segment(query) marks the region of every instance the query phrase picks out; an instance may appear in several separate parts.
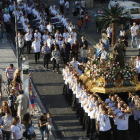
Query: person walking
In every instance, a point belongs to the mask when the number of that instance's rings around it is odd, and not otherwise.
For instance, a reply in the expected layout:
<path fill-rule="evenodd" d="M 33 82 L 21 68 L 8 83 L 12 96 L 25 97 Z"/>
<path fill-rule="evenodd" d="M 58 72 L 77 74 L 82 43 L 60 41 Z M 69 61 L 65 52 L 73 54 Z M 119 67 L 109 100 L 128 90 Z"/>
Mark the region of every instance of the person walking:
<path fill-rule="evenodd" d="M 133 48 L 133 43 L 135 39 L 136 43 L 137 48 L 139 48 L 138 36 L 139 32 L 139 26 L 135 23 L 137 22 L 134 22 L 132 27 L 131 28 L 131 48 Z"/>
<path fill-rule="evenodd" d="M 88 26 L 90 17 L 89 16 L 87 11 L 84 16 L 84 21 L 85 31 L 89 30 L 88 29 Z"/>
<path fill-rule="evenodd" d="M 61 57 L 63 59 L 63 63 L 66 64 L 67 64 L 67 59 L 68 61 L 66 49 L 66 46 L 63 42 L 62 47 L 60 51 Z"/>
<path fill-rule="evenodd" d="M 55 71 L 55 67 L 57 64 L 57 74 L 59 71 L 59 65 L 60 57 L 60 53 L 57 47 L 58 46 L 54 46 L 54 50 L 52 52 L 52 58 L 51 59 L 53 63 L 53 72 Z"/>
<path fill-rule="evenodd" d="M 18 41 L 19 53 L 20 59 L 22 57 L 23 53 L 24 41 L 23 35 L 21 33 L 18 37 Z"/>
<path fill-rule="evenodd" d="M 35 41 L 32 42 L 32 46 L 31 46 L 34 52 L 35 56 L 35 61 L 37 65 L 37 60 L 39 63 L 40 53 L 40 46 L 41 48 L 40 42 L 39 42 L 37 37 L 35 37 Z"/>
<path fill-rule="evenodd" d="M 42 48 L 41 52 L 42 52 L 44 56 L 43 57 L 44 69 L 46 66 L 47 70 L 49 70 L 48 67 L 49 62 L 51 54 L 51 51 L 46 42 Z"/>
<path fill-rule="evenodd" d="M 27 48 L 27 53 L 31 54 L 30 53 L 32 41 L 32 35 L 29 30 L 28 30 L 24 37 L 25 37 L 26 44 Z"/>
<path fill-rule="evenodd" d="M 59 3 L 60 9 L 60 11 L 63 15 L 64 11 L 64 5 L 65 1 L 64 0 L 60 0 Z"/>
<path fill-rule="evenodd" d="M 66 0 L 65 5 L 65 14 L 68 15 L 69 15 L 70 4 L 68 0 Z"/>

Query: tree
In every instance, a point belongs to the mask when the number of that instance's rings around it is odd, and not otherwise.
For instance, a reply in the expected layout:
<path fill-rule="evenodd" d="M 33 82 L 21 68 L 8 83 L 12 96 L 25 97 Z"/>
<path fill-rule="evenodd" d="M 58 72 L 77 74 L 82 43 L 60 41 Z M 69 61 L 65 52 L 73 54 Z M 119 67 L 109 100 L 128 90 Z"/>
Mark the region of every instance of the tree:
<path fill-rule="evenodd" d="M 112 29 L 113 27 L 112 36 L 112 47 L 114 47 L 116 39 L 116 25 L 125 24 L 128 22 L 130 22 L 131 18 L 129 15 L 124 15 L 123 13 L 124 7 L 121 7 L 118 3 L 116 4 L 109 9 L 110 8 L 103 7 L 103 16 L 98 17 L 96 18 L 98 21 L 100 26 L 104 26 L 105 25 L 107 26 L 112 23 Z"/>

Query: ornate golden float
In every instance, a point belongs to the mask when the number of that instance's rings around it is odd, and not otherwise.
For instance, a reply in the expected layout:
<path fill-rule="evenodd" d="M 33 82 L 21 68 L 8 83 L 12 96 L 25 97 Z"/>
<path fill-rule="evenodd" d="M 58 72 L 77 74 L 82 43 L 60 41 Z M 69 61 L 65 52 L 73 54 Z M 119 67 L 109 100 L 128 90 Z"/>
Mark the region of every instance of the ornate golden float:
<path fill-rule="evenodd" d="M 134 63 L 135 59 L 133 57 L 130 59 L 130 63 L 125 65 L 123 68 L 119 67 L 119 64 L 114 62 L 114 59 L 110 57 L 108 61 L 95 59 L 94 58 L 90 58 L 86 65 L 85 71 L 86 72 L 79 77 L 88 88 L 91 92 L 96 92 L 108 94 L 109 93 L 114 93 L 129 92 L 136 91 L 140 90 L 140 83 L 137 78 L 137 72 L 134 65 L 135 65 Z"/>

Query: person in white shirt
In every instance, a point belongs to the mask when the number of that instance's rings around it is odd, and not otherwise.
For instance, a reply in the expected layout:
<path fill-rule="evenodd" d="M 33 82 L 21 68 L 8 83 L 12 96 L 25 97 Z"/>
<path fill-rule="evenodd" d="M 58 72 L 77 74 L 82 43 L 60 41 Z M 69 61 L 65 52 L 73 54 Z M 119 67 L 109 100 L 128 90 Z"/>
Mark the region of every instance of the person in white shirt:
<path fill-rule="evenodd" d="M 49 33 L 46 29 L 44 32 L 44 35 L 42 37 L 44 45 L 45 44 L 49 38 Z"/>
<path fill-rule="evenodd" d="M 68 0 L 66 0 L 65 5 L 65 14 L 68 15 L 69 15 L 69 12 L 70 4 Z"/>
<path fill-rule="evenodd" d="M 47 39 L 47 44 L 50 49 L 51 49 L 51 45 L 52 45 L 54 40 L 50 34 L 49 39 Z"/>
<path fill-rule="evenodd" d="M 81 0 L 80 4 L 82 9 L 85 11 L 86 5 L 86 0 Z"/>
<path fill-rule="evenodd" d="M 107 36 L 109 41 L 109 45 L 111 46 L 112 40 L 112 33 L 113 27 L 112 29 L 112 24 L 110 24 L 106 31 L 107 32 Z"/>
<path fill-rule="evenodd" d="M 35 41 L 32 42 L 32 46 L 31 46 L 34 52 L 35 56 L 35 60 L 36 64 L 38 60 L 39 62 L 40 54 L 40 49 L 41 45 L 40 44 L 40 40 L 39 42 L 37 37 L 35 37 Z"/>
<path fill-rule="evenodd" d="M 64 5 L 65 1 L 64 0 L 60 0 L 59 2 L 60 10 L 61 13 L 64 13 Z"/>
<path fill-rule="evenodd" d="M 137 48 L 139 48 L 138 35 L 139 30 L 139 26 L 135 24 L 137 23 L 134 22 L 132 27 L 131 28 L 131 46 L 133 49 L 133 43 L 135 39 L 136 43 Z"/>
<path fill-rule="evenodd" d="M 11 18 L 10 13 L 9 15 L 7 11 L 3 16 L 3 19 L 6 27 L 7 22 L 10 22 L 11 20 Z"/>
<path fill-rule="evenodd" d="M 31 42 L 32 38 L 32 35 L 29 30 L 28 30 L 24 37 L 25 37 L 26 44 L 27 48 L 27 53 L 31 54 L 30 53 L 31 47 L 32 40 Z"/>
<path fill-rule="evenodd" d="M 140 82 L 140 55 L 137 55 L 136 62 L 136 69 L 138 73 L 138 79 Z"/>
<path fill-rule="evenodd" d="M 121 107 L 121 112 L 117 114 L 118 116 L 117 132 L 117 140 L 123 140 L 121 139 L 126 140 L 128 140 L 128 123 L 129 117 L 130 115 L 134 115 L 134 114 L 133 110 L 131 113 L 127 113 L 124 107 Z"/>
<path fill-rule="evenodd" d="M 74 43 L 74 39 L 72 35 L 70 35 L 68 39 L 69 44 L 70 42 L 71 48 L 73 43 Z"/>
<path fill-rule="evenodd" d="M 41 33 L 37 30 L 39 29 L 36 29 L 34 34 L 34 38 L 37 37 L 39 42 L 41 42 Z"/>
<path fill-rule="evenodd" d="M 100 140 L 110 140 L 111 136 L 111 126 L 109 117 L 108 112 L 109 111 L 105 108 L 103 108 L 102 111 L 102 113 L 97 116 L 96 124 L 97 134 L 99 134 Z"/>
<path fill-rule="evenodd" d="M 63 34 L 64 35 L 62 35 L 64 39 L 68 39 L 69 35 L 68 31 L 66 30 L 65 29 Z"/>
<path fill-rule="evenodd" d="M 74 68 L 77 72 L 78 70 L 78 65 L 80 64 L 77 60 L 76 62 L 76 58 L 73 58 L 71 62 L 70 63 Z"/>
<path fill-rule="evenodd" d="M 23 53 L 24 41 L 24 39 L 22 34 L 21 33 L 18 37 L 18 42 L 19 52 L 19 56 L 22 57 Z"/>
<path fill-rule="evenodd" d="M 12 139 L 15 140 L 21 140 L 22 138 L 22 128 L 19 117 L 15 117 L 13 120 L 11 127 Z"/>
<path fill-rule="evenodd" d="M 49 32 L 50 34 L 54 29 L 54 27 L 51 23 L 50 21 L 46 28 Z"/>

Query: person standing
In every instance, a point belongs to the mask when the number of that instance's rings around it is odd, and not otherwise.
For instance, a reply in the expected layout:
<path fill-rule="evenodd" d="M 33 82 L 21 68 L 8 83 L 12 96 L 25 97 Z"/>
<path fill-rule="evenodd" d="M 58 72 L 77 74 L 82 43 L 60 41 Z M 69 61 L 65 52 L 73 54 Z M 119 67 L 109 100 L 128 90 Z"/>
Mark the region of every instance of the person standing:
<path fill-rule="evenodd" d="M 18 41 L 19 53 L 20 59 L 22 57 L 23 53 L 24 41 L 23 35 L 21 33 L 18 37 Z"/>
<path fill-rule="evenodd" d="M 64 11 L 64 5 L 65 1 L 64 0 L 60 0 L 59 3 L 60 9 L 60 11 L 63 15 Z"/>
<path fill-rule="evenodd" d="M 86 46 L 87 49 L 88 47 L 88 43 L 85 39 L 85 36 L 82 36 L 81 39 L 80 48 L 83 47 L 84 43 Z"/>
<path fill-rule="evenodd" d="M 70 63 L 77 72 L 78 72 L 78 65 L 80 64 L 77 60 L 76 62 L 76 58 L 74 56 L 72 60 Z"/>
<path fill-rule="evenodd" d="M 138 73 L 138 79 L 140 82 L 140 55 L 137 55 L 136 62 L 136 69 Z"/>
<path fill-rule="evenodd" d="M 37 65 L 37 61 L 39 61 L 40 55 L 40 46 L 41 48 L 40 42 L 39 42 L 37 37 L 36 36 L 35 41 L 32 42 L 32 46 L 31 46 L 34 52 L 35 56 L 35 61 Z"/>
<path fill-rule="evenodd" d="M 7 87 L 8 85 L 8 88 L 11 83 L 13 79 L 14 73 L 16 69 L 16 67 L 15 69 L 13 64 L 10 64 L 10 65 L 6 70 L 5 72 L 7 80 Z"/>
<path fill-rule="evenodd" d="M 46 65 L 47 66 L 47 70 L 50 70 L 48 68 L 48 64 L 50 59 L 51 53 L 51 51 L 47 44 L 46 42 L 42 48 L 41 52 L 45 55 L 43 57 L 44 69 Z"/>
<path fill-rule="evenodd" d="M 139 26 L 135 23 L 137 22 L 134 22 L 132 27 L 131 28 L 131 48 L 133 48 L 133 43 L 135 39 L 136 43 L 137 48 L 139 48 L 138 36 L 139 32 Z"/>
<path fill-rule="evenodd" d="M 86 0 L 81 0 L 81 4 L 80 2 L 81 6 L 81 7 L 85 12 L 86 4 Z"/>
<path fill-rule="evenodd" d="M 88 14 L 88 12 L 86 12 L 84 16 L 84 21 L 85 31 L 89 30 L 88 29 L 89 19 L 90 18 Z"/>
<path fill-rule="evenodd" d="M 28 30 L 26 34 L 25 33 L 25 38 L 27 49 L 27 53 L 31 54 L 30 53 L 32 41 L 32 35 L 29 30 Z"/>
<path fill-rule="evenodd" d="M 69 62 L 69 58 L 71 49 L 71 46 L 69 42 L 68 43 L 68 39 L 65 39 L 65 43 L 64 41 L 66 48 L 67 55 L 66 59 L 67 57 L 67 62 Z"/>
<path fill-rule="evenodd" d="M 6 136 L 6 138 L 8 140 L 9 140 L 11 135 L 11 126 L 13 119 L 14 118 L 10 115 L 10 111 L 8 109 L 5 114 L 6 115 L 2 117 L 0 121 L 0 124 L 2 132 L 2 139 L 4 140 Z"/>
<path fill-rule="evenodd" d="M 68 58 L 66 57 L 68 57 L 67 54 L 66 50 L 66 46 L 63 42 L 62 47 L 60 51 L 61 57 L 63 59 L 63 63 L 66 64 L 67 64 L 67 62 Z"/>
<path fill-rule="evenodd" d="M 85 44 L 84 43 L 83 48 L 82 46 L 80 50 L 81 56 L 81 62 L 83 63 L 87 63 L 87 59 L 88 61 L 87 55 L 88 51 Z"/>
<path fill-rule="evenodd" d="M 27 109 L 29 108 L 29 98 L 26 94 L 25 95 L 23 90 L 22 90 L 20 90 L 19 93 L 20 93 L 18 97 L 17 98 L 16 103 L 18 104 L 17 115 L 18 116 L 20 117 L 20 120 L 22 120 L 24 114 L 27 113 Z"/>
<path fill-rule="evenodd" d="M 55 70 L 55 65 L 57 65 L 57 75 L 59 71 L 59 65 L 60 57 L 60 53 L 57 47 L 58 46 L 54 46 L 54 50 L 52 52 L 52 58 L 51 59 L 53 63 L 53 73 Z"/>
<path fill-rule="evenodd" d="M 7 22 L 10 22 L 11 21 L 11 17 L 9 13 L 7 12 L 3 15 L 4 25 L 5 23 L 5 28 L 7 28 Z"/>
<path fill-rule="evenodd" d="M 79 31 L 79 35 L 83 34 L 82 33 L 83 22 L 80 17 L 77 22 Z"/>

